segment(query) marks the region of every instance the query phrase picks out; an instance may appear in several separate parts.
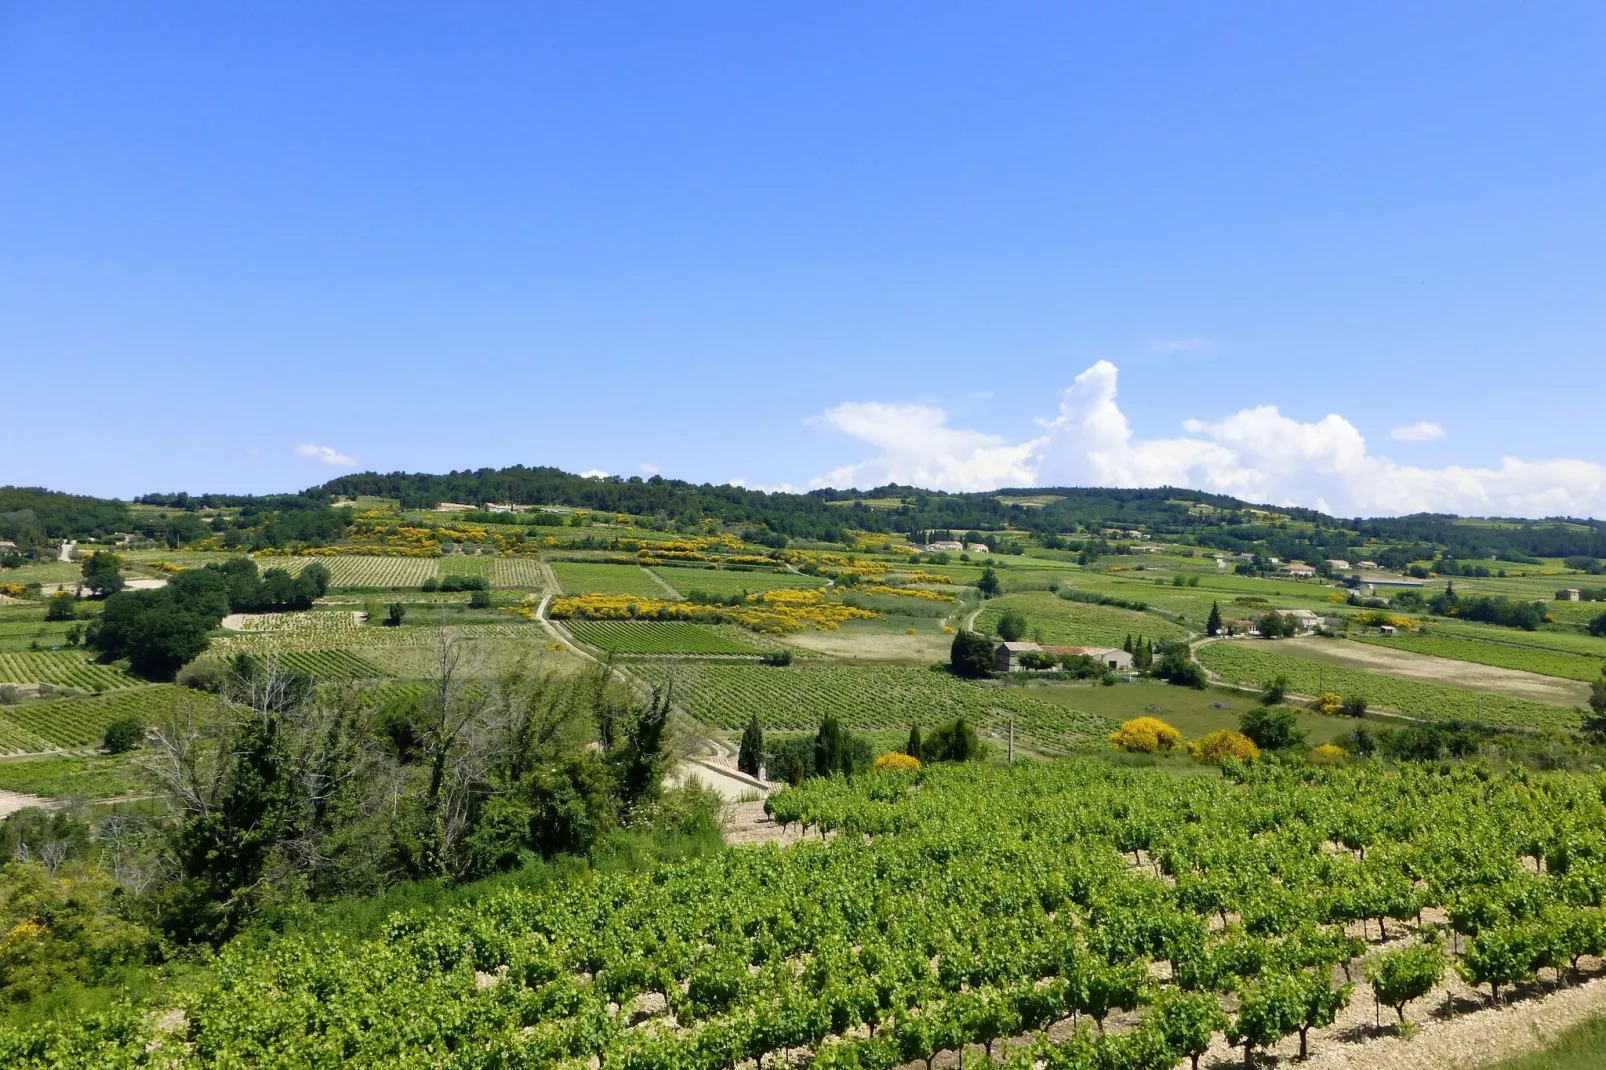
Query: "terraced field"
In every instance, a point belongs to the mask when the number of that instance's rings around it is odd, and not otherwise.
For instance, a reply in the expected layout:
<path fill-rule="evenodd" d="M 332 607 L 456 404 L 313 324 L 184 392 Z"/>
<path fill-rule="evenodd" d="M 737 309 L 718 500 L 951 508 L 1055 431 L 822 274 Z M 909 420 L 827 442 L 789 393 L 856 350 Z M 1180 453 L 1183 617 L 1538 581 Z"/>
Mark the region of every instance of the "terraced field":
<path fill-rule="evenodd" d="M 1394 636 L 1366 635 L 1352 637 L 1358 641 L 1382 647 L 1468 662 L 1514 669 L 1580 681 L 1592 681 L 1600 676 L 1604 662 L 1601 656 L 1456 636 L 1421 636 L 1401 634 Z"/>
<path fill-rule="evenodd" d="M 581 562 L 555 562 L 550 565 L 564 594 L 623 594 L 662 599 L 670 597 L 670 593 L 640 566 L 632 564 L 616 564 Z"/>
<path fill-rule="evenodd" d="M 1026 746 L 1050 754 L 1103 745 L 1115 722 L 1008 689 L 966 681 L 928 669 L 828 665 L 783 668 L 733 662 L 658 662 L 632 666 L 631 672 L 661 686 L 673 686 L 676 699 L 690 714 L 718 728 L 739 729 L 755 715 L 767 729 L 814 730 L 827 715 L 836 716 L 845 726 L 863 730 L 906 730 L 912 723 L 926 727 L 962 715 L 987 733 L 1000 734 L 1011 717 L 1015 719 L 1017 736 Z"/>
<path fill-rule="evenodd" d="M 1184 638 L 1188 633 L 1181 627 L 1156 615 L 1113 607 L 1071 601 L 1049 592 L 1032 592 L 1005 596 L 988 601 L 977 620 L 976 627 L 980 631 L 995 635 L 998 621 L 1005 611 L 1013 609 L 1025 614 L 1028 624 L 1027 638 L 1031 638 L 1040 631 L 1047 645 L 1120 646 L 1126 637 L 1142 635 L 1151 640 Z"/>
<path fill-rule="evenodd" d="M 657 566 L 652 570 L 684 596 L 695 590 L 723 597 L 745 592 L 754 593 L 776 589 L 809 589 L 824 586 L 827 581 L 822 577 L 770 571 L 744 571 L 724 569 L 716 570 L 678 566 Z"/>
<path fill-rule="evenodd" d="M 597 648 L 625 654 L 712 654 L 754 655 L 760 652 L 755 646 L 718 627 L 686 622 L 658 622 L 574 620 L 567 622 L 567 627 L 577 640 Z"/>
<path fill-rule="evenodd" d="M 1279 653 L 1278 644 L 1254 642 L 1216 642 L 1199 647 L 1198 660 L 1214 672 L 1235 683 L 1260 685 L 1278 675 L 1287 675 L 1291 691 L 1311 696 L 1327 690 L 1344 695 L 1363 694 L 1372 705 L 1424 720 L 1475 720 L 1499 726 L 1541 728 L 1557 726 L 1576 727 L 1580 718 L 1574 709 L 1479 691 L 1387 676 Z"/>
<path fill-rule="evenodd" d="M 0 652 L 0 683 L 45 683 L 97 691 L 134 686 L 138 681 L 115 667 L 95 664 L 84 654 L 68 651 L 23 651 L 19 652 Z"/>

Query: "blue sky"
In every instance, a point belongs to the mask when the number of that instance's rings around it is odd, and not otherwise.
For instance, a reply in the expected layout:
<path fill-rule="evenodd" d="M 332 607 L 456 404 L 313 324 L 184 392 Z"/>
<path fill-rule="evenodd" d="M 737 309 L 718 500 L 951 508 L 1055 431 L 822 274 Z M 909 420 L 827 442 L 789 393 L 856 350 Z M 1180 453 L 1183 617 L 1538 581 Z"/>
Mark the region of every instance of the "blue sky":
<path fill-rule="evenodd" d="M 1176 480 L 1354 513 L 1417 509 L 1606 515 L 1606 200 L 1606 8 L 1599 4 L 380 5 L 0 3 L 0 481 L 96 493 L 296 490 L 352 469 L 433 470 L 519 463 L 772 486 L 898 478 L 971 489 L 1003 482 Z"/>

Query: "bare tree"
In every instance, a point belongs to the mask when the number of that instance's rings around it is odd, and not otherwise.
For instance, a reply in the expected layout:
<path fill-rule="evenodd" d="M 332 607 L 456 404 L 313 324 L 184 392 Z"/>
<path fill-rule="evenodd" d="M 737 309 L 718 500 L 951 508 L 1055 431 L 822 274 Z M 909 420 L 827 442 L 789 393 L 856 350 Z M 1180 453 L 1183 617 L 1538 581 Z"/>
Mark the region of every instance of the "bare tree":
<path fill-rule="evenodd" d="M 51 877 L 55 876 L 58 870 L 69 854 L 70 848 L 66 842 L 59 840 L 51 839 L 42 844 L 40 850 L 40 859 L 46 871 Z"/>

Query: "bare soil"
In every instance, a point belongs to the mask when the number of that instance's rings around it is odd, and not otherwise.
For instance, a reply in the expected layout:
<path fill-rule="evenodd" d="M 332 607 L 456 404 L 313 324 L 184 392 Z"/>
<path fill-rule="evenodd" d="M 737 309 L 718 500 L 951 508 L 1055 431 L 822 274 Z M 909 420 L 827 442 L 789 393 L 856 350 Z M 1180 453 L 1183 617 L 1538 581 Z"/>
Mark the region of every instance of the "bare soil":
<path fill-rule="evenodd" d="M 1366 644 L 1315 638 L 1297 638 L 1278 643 L 1278 650 L 1310 660 L 1431 683 L 1486 691 L 1515 698 L 1561 705 L 1576 705 L 1588 700 L 1588 684 L 1513 669 L 1479 664 Z"/>

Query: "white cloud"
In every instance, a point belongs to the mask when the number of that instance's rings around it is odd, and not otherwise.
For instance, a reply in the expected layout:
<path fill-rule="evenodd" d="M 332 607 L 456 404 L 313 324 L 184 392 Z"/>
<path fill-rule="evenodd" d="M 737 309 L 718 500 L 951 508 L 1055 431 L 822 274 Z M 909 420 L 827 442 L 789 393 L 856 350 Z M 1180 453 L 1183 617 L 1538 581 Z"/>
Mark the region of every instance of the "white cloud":
<path fill-rule="evenodd" d="M 651 476 L 660 474 L 661 470 L 659 467 L 651 464 L 643 463 L 639 466 L 641 472 L 645 475 Z"/>
<path fill-rule="evenodd" d="M 863 463 L 841 467 L 811 482 L 811 486 L 869 487 L 891 482 L 959 490 L 977 490 L 1028 483 L 1033 475 L 1027 463 L 1033 444 L 1009 445 L 1001 436 L 947 427 L 945 411 L 928 405 L 849 402 L 834 407 L 815 420 L 880 448 L 881 456 Z"/>
<path fill-rule="evenodd" d="M 598 469 L 589 469 L 580 473 L 580 478 L 596 478 L 598 479 L 605 478 L 610 474 L 605 471 Z"/>
<path fill-rule="evenodd" d="M 1114 364 L 1101 360 L 1080 374 L 1062 396 L 1057 416 L 1042 422 L 1043 435 L 1018 445 L 982 432 L 948 427 L 941 408 L 856 402 L 836 406 L 818 420 L 880 449 L 875 458 L 835 470 L 811 482 L 811 486 L 865 486 L 891 481 L 952 490 L 978 490 L 1014 485 L 1150 486 L 1171 485 L 1234 495 L 1254 502 L 1311 506 L 1346 515 L 1379 515 L 1426 511 L 1527 516 L 1557 515 L 1606 516 L 1606 464 L 1572 459 L 1530 461 L 1505 457 L 1497 468 L 1452 466 L 1428 468 L 1400 464 L 1370 452 L 1358 428 L 1336 413 L 1313 422 L 1297 421 L 1270 405 L 1244 409 L 1217 420 L 1191 419 L 1183 423 L 1183 436 L 1138 440 L 1116 401 L 1118 372 Z"/>
<path fill-rule="evenodd" d="M 1390 438 L 1396 441 L 1405 442 L 1426 442 L 1444 438 L 1447 433 L 1443 427 L 1437 423 L 1426 421 L 1421 421 L 1394 428 L 1390 433 Z"/>
<path fill-rule="evenodd" d="M 311 444 L 301 444 L 294 447 L 293 452 L 297 455 L 314 459 L 325 465 L 345 467 L 356 467 L 359 463 L 356 457 L 341 453 L 331 447 Z"/>

